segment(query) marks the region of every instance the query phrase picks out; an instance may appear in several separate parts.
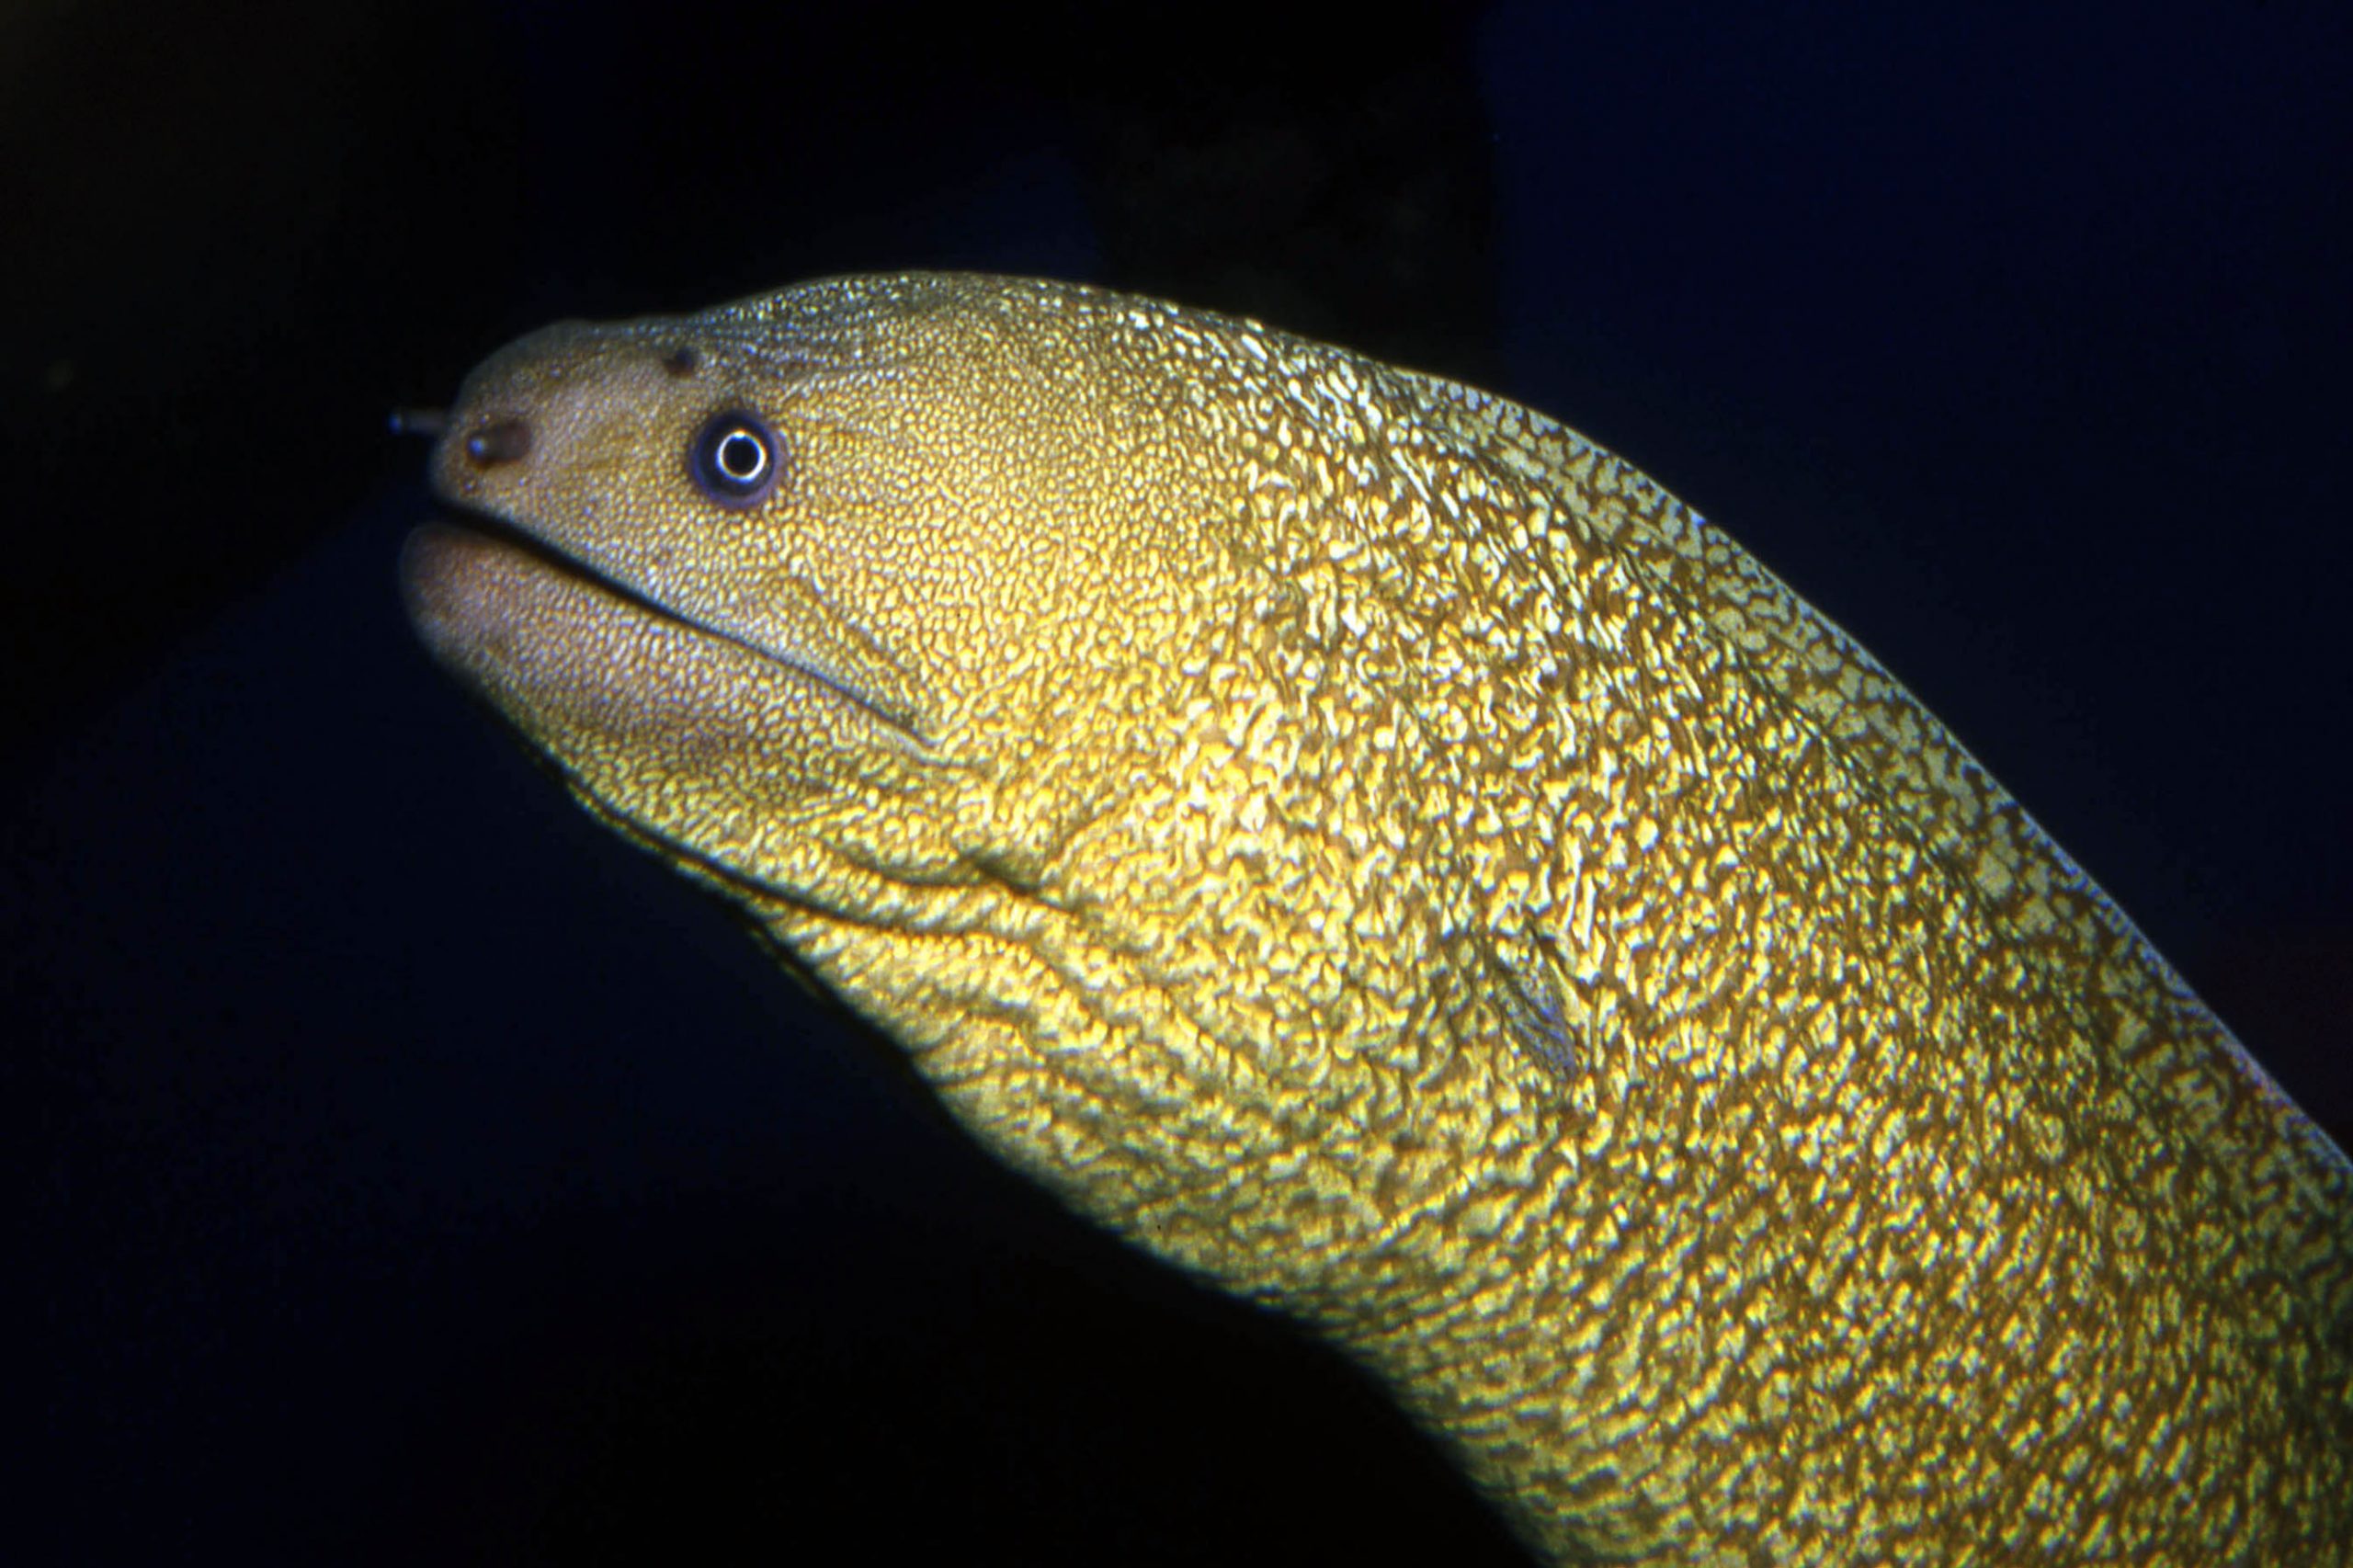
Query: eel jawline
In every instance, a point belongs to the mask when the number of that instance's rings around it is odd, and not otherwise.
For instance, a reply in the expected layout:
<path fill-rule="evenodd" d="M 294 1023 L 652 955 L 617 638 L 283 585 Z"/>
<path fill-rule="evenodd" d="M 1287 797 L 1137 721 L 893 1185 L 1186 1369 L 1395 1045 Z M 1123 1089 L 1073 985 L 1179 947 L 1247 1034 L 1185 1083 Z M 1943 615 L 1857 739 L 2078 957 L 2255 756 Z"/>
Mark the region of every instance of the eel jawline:
<path fill-rule="evenodd" d="M 545 598 L 545 578 L 558 579 L 576 592 L 609 603 L 602 619 L 632 618 L 661 623 L 731 647 L 817 687 L 873 721 L 902 748 L 920 756 L 930 756 L 930 743 L 911 714 L 879 699 L 818 660 L 760 644 L 725 628 L 695 619 L 494 517 L 470 512 L 421 524 L 404 543 L 399 576 L 411 617 L 436 654 L 457 668 L 474 668 L 483 652 L 512 645 L 525 602 Z"/>

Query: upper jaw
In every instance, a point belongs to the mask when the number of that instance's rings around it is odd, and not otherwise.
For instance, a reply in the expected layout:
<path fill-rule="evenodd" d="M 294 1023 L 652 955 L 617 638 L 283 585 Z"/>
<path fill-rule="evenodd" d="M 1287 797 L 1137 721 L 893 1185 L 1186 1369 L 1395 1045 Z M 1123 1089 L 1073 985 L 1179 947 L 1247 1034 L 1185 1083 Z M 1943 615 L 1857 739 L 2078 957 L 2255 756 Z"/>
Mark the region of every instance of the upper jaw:
<path fill-rule="evenodd" d="M 643 616 L 677 623 L 781 666 L 868 715 L 902 748 L 917 756 L 934 756 L 927 695 L 903 665 L 810 589 L 788 580 L 764 595 L 747 614 L 740 601 L 698 604 L 692 592 L 665 587 L 629 552 L 598 548 L 596 520 L 537 516 L 511 481 L 552 445 L 533 420 L 506 407 L 512 399 L 476 395 L 494 360 L 473 379 L 440 430 L 432 465 L 432 490 L 449 510 L 448 524 L 474 531 L 531 558 L 540 568 L 578 580 Z"/>

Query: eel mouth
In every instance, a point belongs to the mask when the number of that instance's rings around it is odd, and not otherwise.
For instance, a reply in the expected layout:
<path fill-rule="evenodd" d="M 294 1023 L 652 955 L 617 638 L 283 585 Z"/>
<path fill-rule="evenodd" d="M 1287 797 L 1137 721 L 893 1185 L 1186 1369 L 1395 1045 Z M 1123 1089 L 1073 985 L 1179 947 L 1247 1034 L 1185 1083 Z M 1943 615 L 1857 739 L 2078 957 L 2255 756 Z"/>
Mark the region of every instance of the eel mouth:
<path fill-rule="evenodd" d="M 601 603 L 608 618 L 632 619 L 723 645 L 773 667 L 872 720 L 891 741 L 917 756 L 930 756 L 931 745 L 915 712 L 874 694 L 825 660 L 775 646 L 666 603 L 505 517 L 444 497 L 442 511 L 413 530 L 403 545 L 399 574 L 410 617 L 437 653 L 451 663 L 468 663 L 456 651 L 504 643 L 513 609 L 503 598 L 503 585 L 530 581 L 564 587 Z"/>

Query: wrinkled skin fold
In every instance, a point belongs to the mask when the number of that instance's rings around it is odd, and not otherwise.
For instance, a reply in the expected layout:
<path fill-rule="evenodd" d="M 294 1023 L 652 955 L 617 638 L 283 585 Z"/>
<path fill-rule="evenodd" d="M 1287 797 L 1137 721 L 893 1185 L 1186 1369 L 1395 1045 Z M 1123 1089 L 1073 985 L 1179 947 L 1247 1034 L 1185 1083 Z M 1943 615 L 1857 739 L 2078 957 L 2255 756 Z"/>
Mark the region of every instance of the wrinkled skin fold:
<path fill-rule="evenodd" d="M 467 381 L 433 460 L 436 489 L 459 513 L 411 540 L 403 578 L 420 634 L 606 821 L 727 897 L 897 1045 L 978 1140 L 1122 1236 L 1336 1339 L 1445 1442 L 1536 1549 L 1562 1563 L 2324 1562 L 2353 1561 L 2353 1173 L 2099 892 L 1904 689 L 1728 539 L 1623 461 L 1528 409 L 1248 323 L 1057 283 L 921 274 L 821 282 L 690 315 L 551 327 L 499 352 Z"/>

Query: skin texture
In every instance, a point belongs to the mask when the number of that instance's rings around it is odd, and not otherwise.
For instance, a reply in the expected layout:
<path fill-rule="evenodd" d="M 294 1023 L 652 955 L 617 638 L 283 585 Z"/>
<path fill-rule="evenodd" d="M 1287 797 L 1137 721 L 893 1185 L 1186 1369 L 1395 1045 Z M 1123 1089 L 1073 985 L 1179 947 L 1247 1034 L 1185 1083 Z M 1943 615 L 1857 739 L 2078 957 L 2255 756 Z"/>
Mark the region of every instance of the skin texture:
<path fill-rule="evenodd" d="M 2102 895 L 1905 691 L 1733 543 L 1624 462 L 1518 405 L 1242 322 L 1055 283 L 917 275 L 823 282 L 694 315 L 549 328 L 501 351 L 468 380 L 434 460 L 437 489 L 500 529 L 421 529 L 404 562 L 413 615 L 433 652 L 549 756 L 589 809 L 727 898 L 903 1049 L 973 1135 L 1102 1224 L 1339 1341 L 1442 1439 L 1539 1551 L 1562 1562 L 2313 1562 L 2353 1561 L 2353 1172 Z M 688 457 L 710 419 L 749 411 L 774 434 L 774 486 L 747 506 L 707 495 Z"/>

